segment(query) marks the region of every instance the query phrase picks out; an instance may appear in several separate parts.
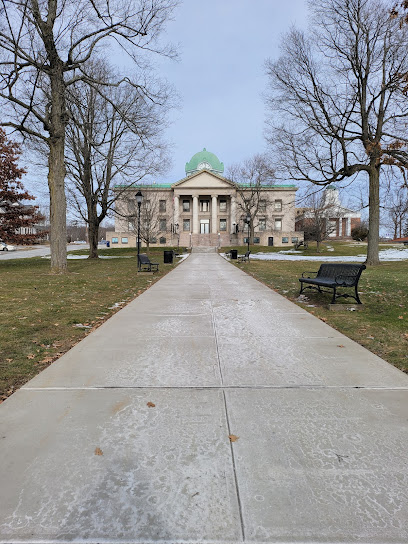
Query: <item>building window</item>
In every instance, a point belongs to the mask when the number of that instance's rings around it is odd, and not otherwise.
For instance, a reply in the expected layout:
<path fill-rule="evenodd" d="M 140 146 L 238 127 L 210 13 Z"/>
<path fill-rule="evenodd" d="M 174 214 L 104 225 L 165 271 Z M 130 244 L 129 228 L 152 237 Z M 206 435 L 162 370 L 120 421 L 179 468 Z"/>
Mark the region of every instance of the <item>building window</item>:
<path fill-rule="evenodd" d="M 253 239 L 253 243 L 255 244 L 259 244 L 260 242 L 260 238 L 258 237 L 254 237 Z"/>
<path fill-rule="evenodd" d="M 116 237 L 112 237 L 112 244 L 118 244 L 118 238 Z"/>
<path fill-rule="evenodd" d="M 266 212 L 266 200 L 260 200 L 259 203 L 259 212 L 264 213 Z"/>
<path fill-rule="evenodd" d="M 227 220 L 225 219 L 220 219 L 219 224 L 219 230 L 222 231 L 226 231 L 227 229 Z"/>
<path fill-rule="evenodd" d="M 166 200 L 159 200 L 159 212 L 166 212 Z"/>
<path fill-rule="evenodd" d="M 259 218 L 259 220 L 258 227 L 259 231 L 265 231 L 266 229 L 266 218 Z"/>
<path fill-rule="evenodd" d="M 276 218 L 274 224 L 274 229 L 275 231 L 279 231 L 282 230 L 282 219 L 280 218 Z"/>
<path fill-rule="evenodd" d="M 248 244 L 248 238 L 246 237 L 244 237 L 243 242 L 244 244 Z"/>
<path fill-rule="evenodd" d="M 292 237 L 291 240 L 292 243 L 296 244 L 298 241 L 298 237 Z"/>
<path fill-rule="evenodd" d="M 219 203 L 219 211 L 222 212 L 226 212 L 227 208 L 227 204 L 226 200 L 220 200 Z"/>
<path fill-rule="evenodd" d="M 282 237 L 282 243 L 289 243 L 289 238 L 287 237 Z"/>
<path fill-rule="evenodd" d="M 209 200 L 200 200 L 200 211 L 203 212 L 208 212 L 209 210 Z"/>
<path fill-rule="evenodd" d="M 159 222 L 159 229 L 161 232 L 165 232 L 167 229 L 166 219 L 160 219 Z"/>
<path fill-rule="evenodd" d="M 166 238 L 164 237 L 160 237 L 159 241 L 161 245 L 162 244 L 165 244 L 166 242 Z"/>
<path fill-rule="evenodd" d="M 157 239 L 156 237 L 152 237 L 150 240 L 150 243 L 154 243 L 153 244 L 157 243 Z"/>
<path fill-rule="evenodd" d="M 190 231 L 190 219 L 184 219 L 183 222 L 183 231 L 188 232 Z"/>
<path fill-rule="evenodd" d="M 277 211 L 282 211 L 282 200 L 275 200 L 274 205 L 274 210 Z"/>
<path fill-rule="evenodd" d="M 190 212 L 190 201 L 188 200 L 183 200 L 183 212 Z"/>
<path fill-rule="evenodd" d="M 128 244 L 128 238 L 126 237 L 122 237 L 122 241 L 121 239 L 122 244 Z"/>

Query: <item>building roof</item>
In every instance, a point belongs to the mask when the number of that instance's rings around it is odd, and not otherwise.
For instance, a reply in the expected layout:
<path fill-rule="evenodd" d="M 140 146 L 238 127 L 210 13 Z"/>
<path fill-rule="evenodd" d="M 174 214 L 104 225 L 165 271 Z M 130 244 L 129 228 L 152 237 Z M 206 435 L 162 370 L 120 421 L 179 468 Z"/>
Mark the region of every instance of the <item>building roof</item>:
<path fill-rule="evenodd" d="M 203 150 L 197 153 L 186 163 L 185 168 L 186 175 L 191 174 L 203 169 L 207 169 L 209 171 L 218 173 L 222 174 L 224 171 L 224 167 L 223 163 L 219 161 L 218 157 L 214 154 L 208 151 L 204 148 Z"/>

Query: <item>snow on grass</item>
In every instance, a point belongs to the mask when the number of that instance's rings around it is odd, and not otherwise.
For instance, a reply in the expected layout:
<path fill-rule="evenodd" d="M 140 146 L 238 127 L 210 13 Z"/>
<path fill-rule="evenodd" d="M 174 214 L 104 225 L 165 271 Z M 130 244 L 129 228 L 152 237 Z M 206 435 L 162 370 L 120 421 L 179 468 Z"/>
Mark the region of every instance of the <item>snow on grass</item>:
<path fill-rule="evenodd" d="M 261 253 L 251 254 L 251 260 L 279 260 L 286 261 L 290 260 L 313 261 L 342 262 L 364 262 L 366 259 L 366 255 L 350 256 L 329 256 L 325 255 L 317 256 L 309 256 L 294 254 L 299 252 L 292 250 L 287 251 L 283 251 L 276 253 Z M 395 261 L 408 260 L 408 248 L 402 247 L 404 248 L 397 248 L 381 250 L 379 254 L 380 261 Z"/>

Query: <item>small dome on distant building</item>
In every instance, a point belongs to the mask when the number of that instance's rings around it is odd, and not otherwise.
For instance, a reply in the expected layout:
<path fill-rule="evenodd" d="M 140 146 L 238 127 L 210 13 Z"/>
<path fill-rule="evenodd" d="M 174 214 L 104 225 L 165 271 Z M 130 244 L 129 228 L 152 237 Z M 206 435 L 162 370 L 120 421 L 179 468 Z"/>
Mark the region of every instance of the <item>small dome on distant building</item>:
<path fill-rule="evenodd" d="M 204 169 L 220 174 L 223 174 L 224 170 L 224 166 L 222 162 L 219 161 L 218 157 L 214 154 L 208 151 L 204 147 L 203 151 L 198 152 L 192 157 L 190 161 L 186 163 L 185 168 L 186 175 L 190 175 Z"/>

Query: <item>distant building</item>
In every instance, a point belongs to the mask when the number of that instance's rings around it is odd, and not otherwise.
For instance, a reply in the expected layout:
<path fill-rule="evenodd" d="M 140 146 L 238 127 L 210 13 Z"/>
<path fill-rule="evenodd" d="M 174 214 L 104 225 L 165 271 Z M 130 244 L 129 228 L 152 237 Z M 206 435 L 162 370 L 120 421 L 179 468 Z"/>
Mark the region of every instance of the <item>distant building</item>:
<path fill-rule="evenodd" d="M 322 215 L 326 215 L 328 238 L 341 240 L 344 239 L 350 239 L 352 229 L 361 225 L 361 215 L 360 213 L 344 207 L 341 203 L 338 189 L 331 184 L 324 191 L 322 201 L 320 207 Z M 295 227 L 296 231 L 304 231 L 313 220 L 314 213 L 310 208 L 305 207 L 296 209 Z"/>
<path fill-rule="evenodd" d="M 115 230 L 107 233 L 107 239 L 114 247 L 136 246 L 137 207 L 134 194 L 139 190 L 143 193 L 144 203 L 148 202 L 151 209 L 156 201 L 156 229 L 150 240 L 150 245 L 175 246 L 226 246 L 243 245 L 247 243 L 248 233 L 243 206 L 243 198 L 255 189 L 248 184 L 238 185 L 223 176 L 224 166 L 215 155 L 204 149 L 193 156 L 185 166 L 186 177 L 171 184 L 154 184 L 129 187 L 117 186 L 115 189 L 117 197 L 116 203 Z M 254 233 L 253 244 L 280 246 L 291 245 L 303 238 L 303 233 L 295 232 L 295 201 L 296 185 L 263 185 L 258 188 L 259 207 L 254 222 Z M 141 215 L 142 228 L 146 226 L 146 217 Z"/>

